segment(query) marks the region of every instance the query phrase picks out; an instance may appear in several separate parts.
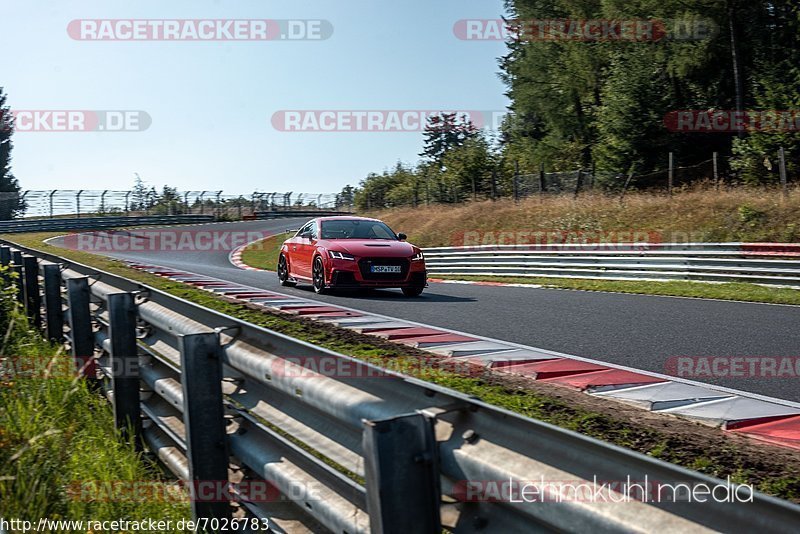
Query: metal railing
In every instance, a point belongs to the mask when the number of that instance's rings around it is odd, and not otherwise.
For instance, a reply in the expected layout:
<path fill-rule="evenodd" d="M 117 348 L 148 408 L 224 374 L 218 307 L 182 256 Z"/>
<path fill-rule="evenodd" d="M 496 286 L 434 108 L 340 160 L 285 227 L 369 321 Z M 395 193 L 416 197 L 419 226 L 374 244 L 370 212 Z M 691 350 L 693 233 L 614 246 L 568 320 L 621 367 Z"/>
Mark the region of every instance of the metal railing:
<path fill-rule="evenodd" d="M 130 190 L 26 190 L 15 192 L 0 192 L 0 214 L 4 217 L 35 217 L 40 218 L 102 216 L 177 215 L 211 215 L 228 218 L 241 218 L 259 211 L 268 212 L 296 209 L 329 211 L 348 208 L 337 194 L 289 192 L 255 192 L 245 195 L 227 194 L 223 191 L 192 191 L 164 190 L 160 192 L 153 188 L 138 191 Z"/>
<path fill-rule="evenodd" d="M 179 224 L 195 224 L 211 222 L 215 220 L 213 215 L 174 215 L 172 216 L 109 217 L 66 218 L 46 219 L 20 219 L 8 221 L 0 221 L 0 233 L 22 233 L 20 232 L 75 230 L 107 228 L 130 226 L 170 225 Z"/>
<path fill-rule="evenodd" d="M 747 503 L 643 501 L 609 504 L 581 498 L 555 502 L 526 502 L 495 493 L 485 499 L 469 498 L 472 481 L 517 488 L 538 481 L 650 481 L 691 486 L 725 484 L 717 479 L 504 410 L 452 390 L 377 368 L 370 364 L 245 322 L 118 276 L 7 242 L 0 249 L 0 260 L 22 275 L 17 281 L 29 317 L 37 325 L 44 322 L 48 338 L 69 343 L 71 355 L 80 366 L 96 358 L 114 407 L 116 425 L 144 442 L 176 476 L 191 483 L 227 480 L 230 456 L 249 480 L 267 481 L 277 488 L 304 524 L 339 533 L 440 532 L 442 528 L 466 532 L 515 532 L 545 530 L 613 532 L 626 531 L 691 531 L 696 530 L 794 532 L 800 521 L 800 507 L 756 492 Z M 194 517 L 230 517 L 228 503 L 212 501 L 199 492 L 191 501 Z M 349 373 L 312 373 L 299 361 L 316 361 L 315 370 L 325 361 Z M 243 505 L 255 516 L 270 517 L 270 503 L 244 500 Z M 39 285 L 40 273 L 44 283 L 43 300 Z"/>
<path fill-rule="evenodd" d="M 501 245 L 428 248 L 424 250 L 428 271 L 431 275 L 587 278 L 618 280 L 683 280 L 744 282 L 785 285 L 800 285 L 800 244 L 691 243 L 627 244 L 605 243 L 601 244 Z"/>

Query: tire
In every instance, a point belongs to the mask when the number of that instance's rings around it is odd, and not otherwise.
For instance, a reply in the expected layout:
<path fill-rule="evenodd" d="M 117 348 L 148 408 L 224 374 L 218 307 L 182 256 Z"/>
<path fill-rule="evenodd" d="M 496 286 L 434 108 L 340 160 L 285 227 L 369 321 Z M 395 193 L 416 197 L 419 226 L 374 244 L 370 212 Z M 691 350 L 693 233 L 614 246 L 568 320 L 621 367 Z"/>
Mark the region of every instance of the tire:
<path fill-rule="evenodd" d="M 289 276 L 288 265 L 285 256 L 282 254 L 280 254 L 278 262 L 277 272 L 279 281 L 281 286 L 288 287 L 295 287 L 296 283 L 288 280 Z"/>
<path fill-rule="evenodd" d="M 403 287 L 402 290 L 403 294 L 408 297 L 416 297 L 420 295 L 423 291 L 425 287 L 415 286 L 410 287 Z"/>
<path fill-rule="evenodd" d="M 321 258 L 319 256 L 315 258 L 313 264 L 312 273 L 312 277 L 313 287 L 316 294 L 323 294 L 327 292 L 327 289 L 325 288 L 324 275 L 324 269 Z"/>

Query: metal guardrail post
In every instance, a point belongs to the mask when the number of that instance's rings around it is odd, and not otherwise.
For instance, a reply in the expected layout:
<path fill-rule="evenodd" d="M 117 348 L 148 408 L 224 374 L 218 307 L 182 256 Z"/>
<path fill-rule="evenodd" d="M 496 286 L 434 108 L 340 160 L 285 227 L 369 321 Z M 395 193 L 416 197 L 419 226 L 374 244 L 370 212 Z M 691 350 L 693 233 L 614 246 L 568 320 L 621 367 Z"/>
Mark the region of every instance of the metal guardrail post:
<path fill-rule="evenodd" d="M 219 335 L 213 332 L 182 335 L 178 338 L 181 357 L 181 381 L 183 392 L 183 409 L 192 496 L 191 506 L 193 518 L 226 518 L 232 516 L 229 503 L 221 500 L 218 491 L 212 491 L 210 496 L 197 491 L 200 485 L 210 485 L 214 488 L 227 487 L 228 475 L 228 456 L 222 393 L 222 365 Z"/>
<path fill-rule="evenodd" d="M 140 414 L 139 368 L 136 332 L 136 310 L 133 293 L 116 293 L 108 295 L 109 331 L 114 413 L 115 425 L 126 439 L 132 439 L 138 451 L 142 449 L 142 426 Z"/>
<path fill-rule="evenodd" d="M 37 257 L 26 255 L 23 257 L 24 297 L 27 316 L 32 325 L 37 329 L 41 329 L 42 325 L 41 310 L 41 298 L 40 287 L 38 278 L 39 272 L 39 267 Z"/>
<path fill-rule="evenodd" d="M 46 333 L 47 338 L 54 342 L 63 342 L 63 337 L 64 319 L 61 292 L 60 264 L 48 264 L 43 266 L 45 311 Z"/>
<path fill-rule="evenodd" d="M 17 291 L 16 296 L 19 303 L 24 305 L 25 301 L 24 296 L 24 289 L 23 266 L 22 252 L 17 250 L 12 250 L 11 254 L 12 258 L 12 271 L 17 274 L 15 284 Z"/>
<path fill-rule="evenodd" d="M 3 244 L 0 248 L 0 265 L 8 268 L 11 264 L 11 248 Z M 2 284 L 4 288 L 9 284 L 11 279 L 7 271 L 2 278 Z"/>
<path fill-rule="evenodd" d="M 67 280 L 68 320 L 70 327 L 70 336 L 72 355 L 77 368 L 83 376 L 89 379 L 96 379 L 95 364 L 93 359 L 94 353 L 94 339 L 90 309 L 90 293 L 88 281 L 88 276 L 79 278 L 72 278 Z"/>
<path fill-rule="evenodd" d="M 364 421 L 363 442 L 367 503 L 371 532 L 378 534 L 404 533 L 408 532 L 441 533 L 440 503 L 441 493 L 437 448 L 433 426 L 433 420 L 421 414 L 411 414 L 378 421 Z"/>

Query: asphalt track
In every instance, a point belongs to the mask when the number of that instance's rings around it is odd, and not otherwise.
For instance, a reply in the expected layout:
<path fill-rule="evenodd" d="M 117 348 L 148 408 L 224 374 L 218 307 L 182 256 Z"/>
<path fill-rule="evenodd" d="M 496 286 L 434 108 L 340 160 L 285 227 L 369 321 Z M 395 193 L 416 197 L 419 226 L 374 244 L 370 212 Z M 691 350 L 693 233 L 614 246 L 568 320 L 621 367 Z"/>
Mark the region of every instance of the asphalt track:
<path fill-rule="evenodd" d="M 243 284 L 338 304 L 349 307 L 441 327 L 665 374 L 668 359 L 677 356 L 751 356 L 800 357 L 800 307 L 681 298 L 548 289 L 431 283 L 421 297 L 406 299 L 398 289 L 315 296 L 310 286 L 281 287 L 274 273 L 242 270 L 229 263 L 229 249 L 206 252 L 150 251 L 146 252 L 118 251 L 106 255 L 180 269 Z M 696 379 L 727 387 L 800 402 L 800 376 L 789 377 Z M 277 233 L 301 226 L 305 219 L 276 220 L 196 225 L 180 229 L 197 231 Z M 51 241 L 55 245 L 64 245 L 61 238 Z"/>

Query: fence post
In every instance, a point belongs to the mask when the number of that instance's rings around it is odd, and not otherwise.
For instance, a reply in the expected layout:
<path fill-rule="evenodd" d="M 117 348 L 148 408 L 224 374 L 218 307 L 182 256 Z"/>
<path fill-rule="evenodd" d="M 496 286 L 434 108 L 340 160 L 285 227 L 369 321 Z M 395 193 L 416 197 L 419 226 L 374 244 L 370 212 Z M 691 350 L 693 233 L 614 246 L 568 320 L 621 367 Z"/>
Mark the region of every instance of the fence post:
<path fill-rule="evenodd" d="M 42 324 L 41 315 L 41 297 L 38 277 L 39 273 L 39 268 L 36 256 L 23 255 L 24 285 L 25 308 L 28 318 L 36 329 L 41 329 Z"/>
<path fill-rule="evenodd" d="M 577 198 L 582 185 L 583 177 L 582 169 L 578 169 L 577 174 L 576 185 L 574 193 L 574 198 Z"/>
<path fill-rule="evenodd" d="M 784 147 L 780 147 L 779 152 L 779 168 L 782 193 L 784 197 L 788 197 L 787 168 L 786 170 L 785 152 Z"/>
<path fill-rule="evenodd" d="M 63 331 L 64 325 L 63 306 L 61 294 L 61 276 L 59 264 L 45 264 L 43 267 L 44 289 L 46 329 L 46 335 L 49 340 L 59 343 L 63 341 Z"/>
<path fill-rule="evenodd" d="M 544 162 L 540 163 L 539 178 L 539 191 L 540 195 L 546 192 L 546 184 L 545 177 Z"/>
<path fill-rule="evenodd" d="M 57 190 L 52 190 L 49 195 L 49 218 L 53 218 L 54 216 L 54 205 L 53 198 Z"/>
<path fill-rule="evenodd" d="M 669 159 L 668 182 L 668 193 L 671 197 L 673 193 L 674 175 L 674 156 L 673 152 L 669 152 Z"/>
<path fill-rule="evenodd" d="M 518 203 L 519 197 L 519 165 L 518 161 L 515 161 L 515 169 L 513 179 L 513 193 L 514 201 Z"/>
<path fill-rule="evenodd" d="M 82 376 L 91 380 L 96 379 L 94 357 L 94 335 L 92 329 L 92 323 L 90 311 L 90 291 L 87 277 L 67 279 L 68 321 L 70 328 L 70 340 L 73 359 Z"/>
<path fill-rule="evenodd" d="M 178 338 L 181 357 L 181 382 L 183 390 L 183 415 L 186 432 L 186 440 L 192 495 L 191 505 L 193 518 L 225 518 L 231 515 L 229 503 L 220 500 L 218 494 L 204 497 L 197 490 L 198 484 L 210 484 L 216 488 L 223 483 L 227 488 L 228 474 L 228 457 L 221 382 L 222 378 L 222 364 L 220 356 L 219 334 L 213 332 L 183 335 Z"/>
<path fill-rule="evenodd" d="M 80 218 L 81 214 L 80 198 L 82 193 L 85 191 L 83 190 L 79 190 L 76 194 L 76 214 L 77 218 Z"/>
<path fill-rule="evenodd" d="M 24 290 L 23 263 L 22 252 L 14 249 L 11 253 L 12 259 L 12 271 L 17 274 L 15 285 L 17 289 L 17 293 L 16 296 L 19 303 L 25 305 Z"/>
<path fill-rule="evenodd" d="M 491 174 L 491 200 L 495 202 L 497 195 L 497 173 L 496 169 L 493 168 Z"/>
<path fill-rule="evenodd" d="M 718 152 L 714 151 L 712 156 L 713 166 L 713 177 L 715 185 L 716 190 L 720 190 L 720 184 L 718 168 Z"/>
<path fill-rule="evenodd" d="M 114 293 L 108 295 L 109 335 L 110 343 L 110 360 L 112 376 L 113 404 L 115 425 L 125 440 L 132 440 L 137 450 L 142 450 L 142 427 L 140 413 L 139 370 L 136 334 L 136 309 L 133 293 Z"/>
<path fill-rule="evenodd" d="M 412 532 L 441 532 L 440 505 L 441 492 L 436 443 L 432 420 L 421 414 L 416 413 L 378 421 L 365 421 L 362 435 L 368 512 L 371 532 L 389 534 Z"/>
<path fill-rule="evenodd" d="M 5 245 L 0 245 L 0 265 L 7 267 L 11 269 L 11 248 Z M 4 288 L 10 284 L 11 279 L 7 271 L 3 276 L 2 280 Z"/>

